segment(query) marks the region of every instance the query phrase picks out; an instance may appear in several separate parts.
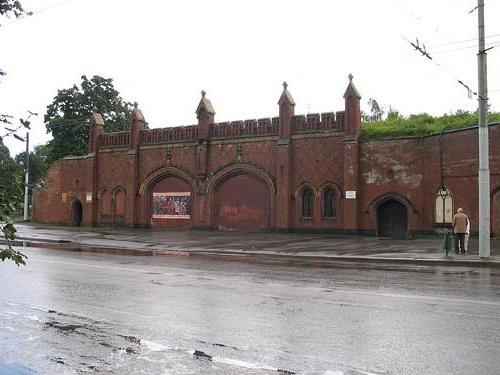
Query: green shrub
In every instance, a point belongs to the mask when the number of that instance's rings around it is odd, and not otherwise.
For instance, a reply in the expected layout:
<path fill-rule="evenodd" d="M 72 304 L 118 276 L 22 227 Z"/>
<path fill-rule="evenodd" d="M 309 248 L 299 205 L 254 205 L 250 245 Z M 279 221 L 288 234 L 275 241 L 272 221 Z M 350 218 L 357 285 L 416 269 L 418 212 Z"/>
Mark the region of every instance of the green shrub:
<path fill-rule="evenodd" d="M 478 122 L 477 114 L 465 111 L 458 111 L 453 114 L 448 114 L 438 117 L 432 116 L 426 113 L 420 114 L 416 114 L 405 117 L 400 115 L 385 120 L 362 122 L 362 139 L 371 139 L 389 137 L 423 136 L 448 130 L 464 128 L 476 126 Z M 500 121 L 500 113 L 489 113 L 489 122 L 491 123 Z"/>

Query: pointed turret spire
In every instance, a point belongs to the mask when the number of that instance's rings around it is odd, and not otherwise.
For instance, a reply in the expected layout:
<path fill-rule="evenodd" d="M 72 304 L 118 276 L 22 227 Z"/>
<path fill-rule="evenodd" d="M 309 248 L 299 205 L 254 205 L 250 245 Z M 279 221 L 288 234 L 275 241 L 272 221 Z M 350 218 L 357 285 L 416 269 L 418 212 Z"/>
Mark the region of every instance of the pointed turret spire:
<path fill-rule="evenodd" d="M 346 99 L 349 97 L 355 97 L 359 99 L 361 99 L 361 96 L 359 92 L 353 82 L 353 75 L 351 74 L 348 75 L 349 81 L 349 83 L 347 88 L 344 94 L 344 99 Z"/>
<path fill-rule="evenodd" d="M 345 104 L 345 111 L 344 126 L 346 134 L 346 138 L 351 139 L 357 139 L 361 133 L 361 117 L 360 102 L 361 96 L 359 92 L 353 82 L 353 75 L 349 73 L 349 83 L 347 88 L 344 94 Z"/>
<path fill-rule="evenodd" d="M 201 90 L 201 99 L 196 110 L 198 121 L 198 140 L 200 141 L 208 139 L 210 133 L 209 129 L 214 120 L 215 111 L 212 105 L 210 99 L 206 98 L 206 94 L 205 90 Z"/>
<path fill-rule="evenodd" d="M 133 105 L 132 115 L 132 119 L 134 120 L 143 121 L 144 123 L 145 119 L 142 112 L 138 107 L 138 104 L 136 100 Z"/>
<path fill-rule="evenodd" d="M 283 82 L 283 91 L 278 102 L 279 108 L 279 141 L 288 144 L 290 139 L 291 129 L 291 120 L 294 115 L 294 111 L 295 103 L 291 95 L 288 90 L 288 86 L 287 82 Z"/>
<path fill-rule="evenodd" d="M 97 112 L 97 110 L 94 106 L 90 119 L 90 135 L 89 148 L 89 152 L 96 152 L 98 147 L 98 139 L 100 134 L 102 133 L 103 129 L 104 122 L 101 114 Z"/>
<path fill-rule="evenodd" d="M 103 126 L 104 124 L 104 122 L 101 114 L 98 112 L 96 107 L 93 107 L 92 110 L 91 121 L 91 125 Z"/>
<path fill-rule="evenodd" d="M 132 111 L 132 117 L 130 129 L 130 148 L 134 148 L 138 147 L 140 140 L 140 132 L 145 129 L 145 118 L 142 112 L 138 107 L 138 103 L 134 102 L 134 107 Z"/>
<path fill-rule="evenodd" d="M 278 102 L 278 105 L 287 104 L 294 106 L 295 106 L 295 103 L 292 97 L 287 88 L 288 86 L 287 82 L 285 80 L 283 83 L 283 91 Z"/>
<path fill-rule="evenodd" d="M 205 90 L 201 90 L 201 99 L 196 111 L 196 114 L 199 116 L 201 112 L 205 111 L 207 113 L 211 115 L 215 115 L 215 111 L 212 105 L 210 100 L 206 98 L 206 94 Z"/>

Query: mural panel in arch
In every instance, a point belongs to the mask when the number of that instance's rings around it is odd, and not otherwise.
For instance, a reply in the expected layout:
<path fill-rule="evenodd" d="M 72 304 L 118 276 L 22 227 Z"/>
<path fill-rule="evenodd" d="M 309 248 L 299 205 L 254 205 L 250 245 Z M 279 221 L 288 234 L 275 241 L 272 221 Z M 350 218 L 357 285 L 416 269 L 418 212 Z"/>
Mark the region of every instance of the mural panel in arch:
<path fill-rule="evenodd" d="M 155 184 L 151 190 L 150 203 L 150 222 L 153 227 L 161 227 L 188 228 L 192 222 L 192 215 L 191 211 L 193 195 L 191 185 L 187 182 L 180 178 L 172 176 L 168 176 Z"/>
<path fill-rule="evenodd" d="M 254 176 L 245 174 L 241 174 L 230 178 L 222 183 L 217 190 L 217 206 L 216 210 L 217 216 L 216 220 L 218 229 L 225 230 L 260 230 L 269 228 L 270 224 L 270 195 L 268 186 L 266 182 Z"/>
<path fill-rule="evenodd" d="M 153 195 L 153 211 L 152 218 L 179 219 L 190 219 L 191 205 L 191 192 L 171 192 L 163 193 L 155 192 Z"/>

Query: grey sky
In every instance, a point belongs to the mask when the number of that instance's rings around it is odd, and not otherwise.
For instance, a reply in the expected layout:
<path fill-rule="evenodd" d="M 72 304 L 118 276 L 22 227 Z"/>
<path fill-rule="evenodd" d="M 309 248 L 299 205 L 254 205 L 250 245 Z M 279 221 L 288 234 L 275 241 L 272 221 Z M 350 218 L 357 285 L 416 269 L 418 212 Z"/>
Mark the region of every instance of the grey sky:
<path fill-rule="evenodd" d="M 137 101 L 151 127 L 189 125 L 197 122 L 194 112 L 203 88 L 216 109 L 216 122 L 276 116 L 282 80 L 286 80 L 296 103 L 296 113 L 336 111 L 344 109 L 342 95 L 351 72 L 365 104 L 370 97 L 376 98 L 387 110 L 390 105 L 404 114 L 423 112 L 440 114 L 459 109 L 476 110 L 477 100 L 467 98 L 467 91 L 457 83 L 455 76 L 477 90 L 476 41 L 449 43 L 477 38 L 477 12 L 468 13 L 476 4 L 476 0 L 419 0 L 283 1 L 279 0 L 227 1 L 220 0 L 204 1 L 190 0 L 174 1 L 90 0 L 22 0 L 24 7 L 36 14 L 21 20 L 5 21 L 0 30 L 1 55 L 0 66 L 9 74 L 0 82 L 0 112 L 23 116 L 27 109 L 41 114 L 33 125 L 32 138 L 37 145 L 50 139 L 43 124 L 43 114 L 58 90 L 79 82 L 82 74 L 89 76 L 96 74 L 114 79 L 115 86 L 127 101 Z M 500 27 L 494 17 L 500 14 L 500 1 L 486 1 L 486 32 L 488 45 L 499 45 L 488 53 L 488 77 L 492 110 L 500 111 Z M 412 40 L 418 37 L 443 70 L 411 49 L 402 36 Z M 23 151 L 23 143 L 7 140 L 12 153 Z"/>

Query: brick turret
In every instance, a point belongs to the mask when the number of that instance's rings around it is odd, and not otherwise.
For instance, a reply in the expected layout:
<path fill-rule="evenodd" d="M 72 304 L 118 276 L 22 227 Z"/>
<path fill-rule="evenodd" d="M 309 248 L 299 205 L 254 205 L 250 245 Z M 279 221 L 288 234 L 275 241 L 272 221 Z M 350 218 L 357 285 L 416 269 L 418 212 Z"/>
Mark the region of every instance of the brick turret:
<path fill-rule="evenodd" d="M 93 112 L 90 119 L 90 130 L 89 153 L 95 153 L 98 148 L 98 143 L 99 135 L 103 132 L 103 128 L 104 122 L 101 114 L 97 112 L 96 108 L 93 108 Z"/>
<path fill-rule="evenodd" d="M 214 119 L 215 111 L 209 99 L 206 98 L 206 92 L 203 90 L 201 93 L 202 97 L 196 111 L 197 116 L 198 120 L 198 140 L 204 140 L 208 139 L 209 135 L 209 131 L 210 125 L 214 123 Z"/>
<path fill-rule="evenodd" d="M 145 120 L 144 116 L 142 112 L 138 107 L 138 103 L 134 101 L 134 107 L 132 111 L 132 120 L 130 130 L 130 148 L 134 148 L 138 146 L 140 141 L 140 132 L 145 129 Z"/>
<path fill-rule="evenodd" d="M 352 74 L 349 74 L 349 83 L 347 88 L 344 94 L 345 104 L 345 130 L 346 138 L 357 139 L 361 133 L 361 118 L 360 101 L 361 97 L 358 91 L 353 82 L 352 83 L 353 78 Z"/>
<path fill-rule="evenodd" d="M 291 200 L 292 192 L 291 181 L 293 170 L 291 155 L 291 148 L 290 141 L 292 116 L 294 116 L 294 111 L 295 103 L 291 95 L 287 89 L 288 86 L 286 82 L 283 82 L 283 91 L 278 102 L 279 108 L 279 126 L 276 161 L 275 165 L 278 184 L 277 193 L 277 217 L 276 226 L 281 230 L 288 230 L 291 226 L 291 210 L 292 204 Z"/>
<path fill-rule="evenodd" d="M 280 142 L 289 142 L 291 130 L 291 120 L 294 115 L 294 111 L 295 103 L 291 95 L 287 89 L 288 86 L 286 82 L 283 82 L 283 91 L 278 102 L 279 108 L 279 138 Z"/>
<path fill-rule="evenodd" d="M 358 139 L 361 133 L 361 123 L 360 100 L 361 96 L 352 81 L 353 76 L 349 73 L 349 83 L 344 95 L 345 103 L 345 124 L 344 151 L 344 207 L 343 226 L 345 231 L 356 233 L 359 227 L 359 202 L 360 186 L 359 173 L 360 175 L 359 164 L 360 152 Z"/>

